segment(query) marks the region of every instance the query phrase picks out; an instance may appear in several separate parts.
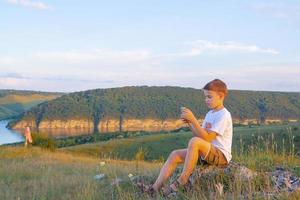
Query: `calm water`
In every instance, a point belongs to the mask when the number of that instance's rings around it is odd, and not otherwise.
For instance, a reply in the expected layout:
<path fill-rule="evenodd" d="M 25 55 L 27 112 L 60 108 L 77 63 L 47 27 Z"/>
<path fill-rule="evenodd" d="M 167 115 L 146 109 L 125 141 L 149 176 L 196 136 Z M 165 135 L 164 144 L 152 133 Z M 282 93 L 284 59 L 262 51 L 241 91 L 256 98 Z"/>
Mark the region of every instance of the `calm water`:
<path fill-rule="evenodd" d="M 9 120 L 1 120 L 0 123 L 0 145 L 10 143 L 20 142 L 24 141 L 24 137 L 19 133 L 15 131 L 7 129 L 6 126 L 8 124 Z"/>

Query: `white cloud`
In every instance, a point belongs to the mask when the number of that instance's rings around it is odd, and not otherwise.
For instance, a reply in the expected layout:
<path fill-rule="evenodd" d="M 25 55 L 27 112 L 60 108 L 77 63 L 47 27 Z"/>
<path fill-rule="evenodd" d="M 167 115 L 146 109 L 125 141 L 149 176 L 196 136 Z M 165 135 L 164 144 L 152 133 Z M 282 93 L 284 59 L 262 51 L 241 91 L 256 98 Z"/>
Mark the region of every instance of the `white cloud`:
<path fill-rule="evenodd" d="M 13 73 L 8 73 L 1 75 L 0 73 L 0 78 L 23 78 L 23 76 L 18 73 L 11 72 Z"/>
<path fill-rule="evenodd" d="M 189 52 L 185 53 L 185 55 L 196 56 L 208 51 L 219 52 L 240 52 L 259 53 L 263 53 L 278 54 L 279 52 L 273 49 L 269 48 L 263 48 L 259 47 L 256 45 L 248 45 L 236 42 L 229 41 L 227 42 L 219 43 L 210 41 L 202 40 L 195 40 L 197 41 L 188 42 L 184 43 L 193 47 L 192 48 Z"/>
<path fill-rule="evenodd" d="M 42 2 L 36 2 L 29 0 L 7 0 L 8 3 L 13 4 L 19 6 L 21 6 L 35 9 L 42 10 L 51 10 L 52 8 L 48 5 Z"/>
<path fill-rule="evenodd" d="M 180 70 L 175 70 L 170 66 L 161 66 L 158 70 L 154 69 L 146 71 L 137 67 L 127 67 L 123 70 L 108 67 L 108 68 L 91 69 L 81 68 L 80 74 L 75 72 L 70 68 L 65 72 L 57 71 L 58 67 L 49 71 L 43 69 L 44 73 L 40 75 L 30 72 L 14 74 L 10 73 L 0 76 L 0 84 L 1 88 L 25 89 L 53 91 L 73 91 L 86 90 L 96 88 L 106 88 L 139 85 L 178 86 L 185 87 L 202 88 L 205 83 L 215 78 L 219 78 L 225 81 L 230 89 L 254 90 L 277 91 L 299 91 L 300 79 L 300 63 L 288 64 L 282 63 L 280 66 L 276 64 L 246 65 L 231 68 L 224 66 L 224 69 L 212 68 L 205 70 L 202 68 L 194 68 L 187 71 L 184 67 Z"/>
<path fill-rule="evenodd" d="M 279 65 L 275 63 L 268 64 L 264 63 L 266 64 L 245 65 L 238 67 L 221 71 L 214 71 L 215 76 L 225 79 L 228 82 L 231 89 L 248 90 L 253 90 L 276 91 L 293 91 L 300 92 L 299 88 L 300 82 L 299 75 L 300 77 L 300 63 L 289 64 L 282 63 Z"/>
<path fill-rule="evenodd" d="M 221 78 L 228 82 L 231 88 L 239 89 L 258 90 L 285 90 L 299 91 L 298 85 L 300 85 L 298 78 L 300 75 L 300 63 L 278 63 L 255 65 L 240 64 L 241 62 L 231 64 L 225 63 L 220 66 L 217 64 L 206 66 L 205 61 L 196 65 L 193 63 L 184 64 L 185 61 L 189 61 L 191 54 L 184 53 L 164 54 L 155 54 L 147 50 L 125 50 L 94 49 L 92 50 L 81 50 L 59 51 L 31 53 L 16 57 L 0 57 L 0 88 L 26 89 L 56 91 L 72 91 L 85 90 L 95 88 L 101 88 L 116 87 L 128 85 L 167 85 L 200 88 L 208 81 L 214 78 Z M 206 50 L 219 50 L 236 49 L 238 45 L 231 43 L 231 47 L 224 45 L 212 43 L 206 43 Z M 195 55 L 200 55 L 195 46 L 189 49 Z M 218 53 L 214 56 L 218 59 Z M 256 47 L 253 51 L 258 51 Z"/>
<path fill-rule="evenodd" d="M 21 87 L 27 86 L 31 86 L 27 84 L 28 81 L 26 79 L 10 77 L 0 77 L 0 82 L 1 88 L 13 88 L 23 86 Z"/>
<path fill-rule="evenodd" d="M 6 56 L 1 56 L 0 59 L 0 66 L 3 65 L 10 65 L 14 63 L 15 63 L 16 59 L 15 61 L 15 58 L 10 57 Z"/>
<path fill-rule="evenodd" d="M 126 84 L 126 82 L 131 80 L 135 81 L 142 80 L 152 72 L 152 56 L 150 52 L 145 50 L 119 50 L 98 49 L 86 50 L 55 51 L 23 54 L 17 57 L 0 57 L 0 70 L 1 88 L 16 85 L 12 82 L 20 83 L 19 87 L 23 87 L 22 83 L 26 80 L 34 87 L 40 87 L 48 84 L 47 88 L 53 87 L 58 85 L 66 90 L 77 90 L 74 88 L 82 89 L 86 89 L 98 87 L 118 86 L 118 84 Z M 19 77 L 15 76 L 19 73 Z M 24 78 L 23 82 L 20 81 Z"/>

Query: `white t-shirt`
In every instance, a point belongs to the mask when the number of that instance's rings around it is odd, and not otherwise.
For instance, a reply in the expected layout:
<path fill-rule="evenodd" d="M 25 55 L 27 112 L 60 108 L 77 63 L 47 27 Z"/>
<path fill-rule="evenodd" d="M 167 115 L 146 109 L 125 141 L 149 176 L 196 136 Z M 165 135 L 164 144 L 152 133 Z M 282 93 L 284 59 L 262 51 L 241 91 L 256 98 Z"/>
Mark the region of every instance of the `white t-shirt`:
<path fill-rule="evenodd" d="M 216 137 L 211 143 L 217 148 L 222 151 L 228 162 L 230 161 L 232 157 L 231 153 L 232 139 L 233 131 L 232 120 L 230 112 L 224 107 L 224 108 L 218 111 L 216 111 L 210 110 L 206 115 L 204 120 L 202 124 L 202 128 L 207 129 L 209 130 L 217 133 Z"/>

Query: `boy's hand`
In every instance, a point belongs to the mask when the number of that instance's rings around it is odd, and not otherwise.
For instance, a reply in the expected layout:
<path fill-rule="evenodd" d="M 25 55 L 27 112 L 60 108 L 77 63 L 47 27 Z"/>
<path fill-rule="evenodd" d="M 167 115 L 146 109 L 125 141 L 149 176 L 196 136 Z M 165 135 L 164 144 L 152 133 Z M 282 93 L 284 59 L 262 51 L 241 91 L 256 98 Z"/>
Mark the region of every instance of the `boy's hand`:
<path fill-rule="evenodd" d="M 185 107 L 181 107 L 181 115 L 180 117 L 183 122 L 188 123 L 192 123 L 196 120 L 197 120 L 194 115 L 189 109 Z"/>

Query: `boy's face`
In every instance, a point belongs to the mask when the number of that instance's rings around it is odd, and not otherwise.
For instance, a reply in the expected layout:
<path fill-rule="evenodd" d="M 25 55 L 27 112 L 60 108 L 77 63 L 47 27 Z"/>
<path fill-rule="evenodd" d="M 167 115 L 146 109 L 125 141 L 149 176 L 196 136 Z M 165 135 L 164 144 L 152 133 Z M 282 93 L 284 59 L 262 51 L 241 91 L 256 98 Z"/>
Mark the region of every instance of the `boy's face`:
<path fill-rule="evenodd" d="M 213 109 L 217 107 L 218 106 L 222 105 L 224 100 L 224 95 L 222 93 L 209 90 L 204 90 L 205 100 L 207 106 L 211 109 Z"/>

